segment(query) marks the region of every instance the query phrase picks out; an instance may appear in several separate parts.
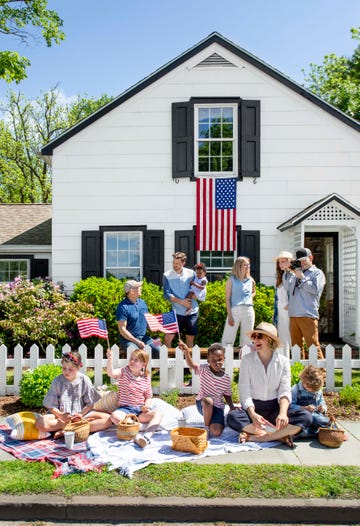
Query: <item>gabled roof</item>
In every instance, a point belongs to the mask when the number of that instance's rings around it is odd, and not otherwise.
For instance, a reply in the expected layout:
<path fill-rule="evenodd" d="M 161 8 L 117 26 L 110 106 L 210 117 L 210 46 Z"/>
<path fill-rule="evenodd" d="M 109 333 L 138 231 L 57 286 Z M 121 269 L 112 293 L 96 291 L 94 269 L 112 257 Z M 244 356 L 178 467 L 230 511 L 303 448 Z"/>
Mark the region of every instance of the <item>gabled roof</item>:
<path fill-rule="evenodd" d="M 52 205 L 48 204 L 0 204 L 0 245 L 35 245 L 39 246 L 46 245 L 51 245 L 51 225 Z"/>
<path fill-rule="evenodd" d="M 288 87 L 358 131 L 360 131 L 360 123 L 326 102 L 289 78 L 250 53 L 227 39 L 217 32 L 213 32 L 203 40 L 173 60 L 169 62 L 141 81 L 133 86 L 80 122 L 43 147 L 41 153 L 44 157 L 52 155 L 54 149 L 85 128 L 153 83 L 176 68 L 189 59 L 214 43 L 219 44 L 241 58 Z"/>
<path fill-rule="evenodd" d="M 335 193 L 332 193 L 320 200 L 315 202 L 288 220 L 277 227 L 278 230 L 282 231 L 282 232 L 303 222 L 316 212 L 325 207 L 332 202 L 337 203 L 349 211 L 352 215 L 356 217 L 360 217 L 360 209 L 353 205 L 348 201 L 341 196 Z"/>

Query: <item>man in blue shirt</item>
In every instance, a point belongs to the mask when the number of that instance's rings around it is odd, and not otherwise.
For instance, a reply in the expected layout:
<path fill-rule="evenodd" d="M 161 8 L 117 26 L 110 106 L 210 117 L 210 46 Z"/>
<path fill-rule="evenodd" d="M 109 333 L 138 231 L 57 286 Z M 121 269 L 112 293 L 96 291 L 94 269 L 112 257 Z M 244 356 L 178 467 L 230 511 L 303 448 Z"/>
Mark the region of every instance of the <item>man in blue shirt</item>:
<path fill-rule="evenodd" d="M 303 344 L 304 339 L 307 346 L 315 345 L 318 350 L 318 358 L 323 359 L 324 357 L 319 341 L 318 328 L 320 298 L 326 282 L 324 273 L 312 263 L 313 257 L 311 251 L 307 248 L 301 248 L 296 251 L 296 260 L 302 265 L 296 268 L 290 268 L 291 262 L 283 275 L 283 284 L 288 293 L 289 298 L 288 311 L 290 322 L 291 345 L 299 345 L 301 352 L 301 357 L 305 360 L 305 352 Z"/>
<path fill-rule="evenodd" d="M 145 345 L 151 346 L 151 356 L 155 359 L 159 358 L 160 346 L 151 337 L 146 335 L 147 325 L 144 314 L 148 312 L 148 308 L 145 301 L 140 298 L 142 289 L 142 282 L 138 282 L 134 280 L 130 280 L 124 283 L 124 288 L 126 296 L 124 300 L 117 305 L 116 317 L 120 334 L 120 349 L 124 351 L 128 349 L 144 349 Z"/>
<path fill-rule="evenodd" d="M 191 283 L 196 277 L 195 271 L 185 267 L 187 257 L 185 253 L 181 252 L 177 252 L 173 254 L 173 268 L 163 274 L 163 283 L 164 297 L 172 303 L 172 308 L 176 311 L 180 334 L 184 332 L 186 336 L 186 343 L 188 347 L 193 347 L 194 339 L 198 332 L 198 321 L 199 307 L 197 301 L 186 297 L 190 289 Z M 175 334 L 165 334 L 164 343 L 169 349 Z"/>

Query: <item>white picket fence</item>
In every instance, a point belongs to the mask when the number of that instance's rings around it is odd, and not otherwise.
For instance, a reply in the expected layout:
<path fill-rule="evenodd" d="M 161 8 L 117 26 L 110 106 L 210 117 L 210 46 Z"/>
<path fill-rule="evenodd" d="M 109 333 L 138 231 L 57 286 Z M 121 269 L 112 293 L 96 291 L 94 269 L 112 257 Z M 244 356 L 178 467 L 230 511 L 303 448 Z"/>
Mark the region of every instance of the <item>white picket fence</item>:
<path fill-rule="evenodd" d="M 34 370 L 37 366 L 52 363 L 61 365 L 61 358 L 55 358 L 55 349 L 53 345 L 47 346 L 45 359 L 39 357 L 39 349 L 36 344 L 31 347 L 29 357 L 24 357 L 22 345 L 17 345 L 14 350 L 13 357 L 9 357 L 6 346 L 0 345 L 0 396 L 19 394 L 20 386 L 20 381 L 25 370 L 29 369 Z M 335 390 L 335 370 L 342 372 L 342 386 L 352 385 L 352 370 L 360 369 L 360 363 L 359 354 L 357 359 L 352 359 L 352 348 L 345 344 L 341 351 L 341 359 L 335 359 L 335 348 L 331 345 L 327 345 L 324 360 L 317 360 L 317 350 L 314 345 L 310 348 L 308 360 L 300 360 L 300 350 L 298 346 L 293 346 L 290 363 L 300 362 L 306 365 L 312 365 L 326 368 L 326 390 L 331 391 Z M 187 367 L 182 351 L 177 348 L 175 352 L 175 357 L 169 357 L 167 347 L 162 345 L 159 359 L 150 360 L 150 369 L 159 369 L 159 382 L 153 385 L 154 394 L 166 393 L 176 390 L 181 393 L 194 394 L 198 392 L 199 386 L 199 378 L 194 375 L 190 386 L 184 386 L 184 371 Z M 106 349 L 100 344 L 94 348 L 94 358 L 88 358 L 88 351 L 86 345 L 81 345 L 78 349 L 82 357 L 83 365 L 80 371 L 86 374 L 89 369 L 94 370 L 94 386 L 103 386 L 103 374 L 106 370 Z M 233 378 L 234 370 L 240 368 L 240 359 L 235 357 L 232 346 L 227 346 L 225 354 L 225 371 Z M 119 359 L 119 349 L 118 345 L 113 345 L 114 367 L 123 367 L 128 363 L 128 359 Z M 200 347 L 195 346 L 192 351 L 194 363 L 205 363 L 205 359 L 201 357 Z M 13 383 L 8 384 L 7 379 L 9 371 L 13 372 Z M 70 346 L 66 345 L 62 349 L 70 351 Z M 251 351 L 244 347 L 243 354 Z"/>

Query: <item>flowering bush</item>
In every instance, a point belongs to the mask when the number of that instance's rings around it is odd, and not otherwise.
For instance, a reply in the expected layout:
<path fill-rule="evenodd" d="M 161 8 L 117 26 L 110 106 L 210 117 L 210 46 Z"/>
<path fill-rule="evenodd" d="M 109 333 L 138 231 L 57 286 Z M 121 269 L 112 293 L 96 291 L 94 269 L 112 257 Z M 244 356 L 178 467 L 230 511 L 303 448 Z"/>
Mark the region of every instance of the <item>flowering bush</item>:
<path fill-rule="evenodd" d="M 93 309 L 91 305 L 85 302 L 72 302 L 68 300 L 60 286 L 51 281 L 38 279 L 31 281 L 21 278 L 17 278 L 12 282 L 4 284 L 0 287 L 0 340 L 9 347 L 19 343 L 26 348 L 35 342 L 43 351 L 48 344 L 58 345 L 67 343 L 77 335 L 75 323 L 77 318 L 93 316 Z"/>

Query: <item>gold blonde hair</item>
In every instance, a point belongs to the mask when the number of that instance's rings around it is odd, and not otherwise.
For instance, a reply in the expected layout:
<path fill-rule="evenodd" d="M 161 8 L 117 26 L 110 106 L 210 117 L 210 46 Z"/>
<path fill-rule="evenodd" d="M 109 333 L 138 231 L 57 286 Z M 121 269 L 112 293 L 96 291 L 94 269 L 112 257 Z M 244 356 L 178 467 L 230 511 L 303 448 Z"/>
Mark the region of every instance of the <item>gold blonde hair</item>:
<path fill-rule="evenodd" d="M 250 277 L 250 268 L 248 267 L 247 266 L 245 270 L 244 264 L 250 264 L 250 259 L 246 257 L 240 256 L 235 261 L 232 268 L 231 274 L 235 276 L 237 279 L 242 280 Z"/>
<path fill-rule="evenodd" d="M 149 355 L 145 350 L 141 349 L 134 349 L 131 354 L 134 354 L 138 360 L 142 362 L 144 364 L 143 369 L 143 376 L 149 376 L 148 366 L 149 360 Z"/>

